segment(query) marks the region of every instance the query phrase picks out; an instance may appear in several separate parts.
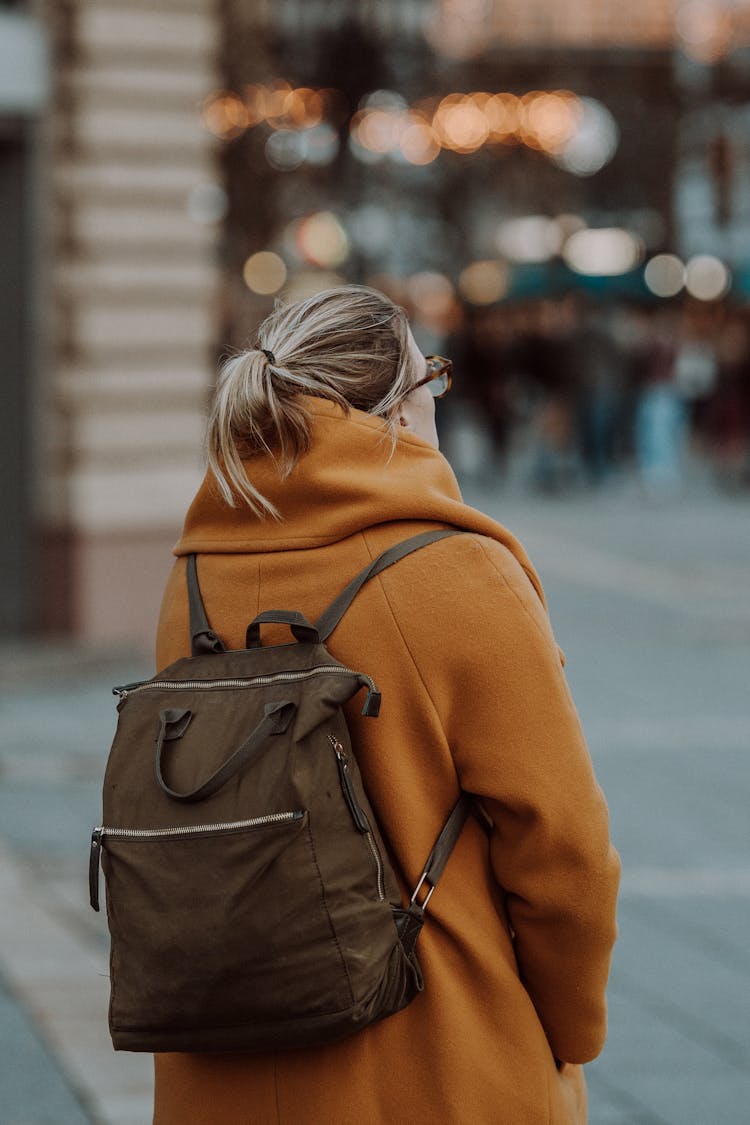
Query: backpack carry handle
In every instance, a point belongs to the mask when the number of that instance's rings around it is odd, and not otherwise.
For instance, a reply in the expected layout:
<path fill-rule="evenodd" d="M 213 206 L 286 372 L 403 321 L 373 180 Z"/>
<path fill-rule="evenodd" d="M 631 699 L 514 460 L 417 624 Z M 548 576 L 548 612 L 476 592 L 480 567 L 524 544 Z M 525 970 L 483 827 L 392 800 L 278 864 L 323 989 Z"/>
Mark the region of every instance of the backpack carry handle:
<path fill-rule="evenodd" d="M 164 779 L 162 769 L 162 756 L 165 741 L 180 740 L 193 717 L 189 710 L 166 709 L 160 712 L 160 728 L 156 741 L 155 768 L 156 781 L 164 793 L 172 799 L 183 802 L 196 802 L 214 795 L 261 751 L 270 737 L 285 733 L 296 713 L 296 704 L 289 701 L 266 703 L 264 716 L 249 735 L 234 752 L 206 781 L 190 792 L 182 793 L 170 788 Z"/>
<path fill-rule="evenodd" d="M 296 611 L 270 610 L 258 614 L 249 625 L 246 632 L 246 649 L 260 647 L 260 625 L 266 623 L 288 624 L 296 640 L 302 643 L 319 644 L 320 640 L 318 629 L 302 614 Z"/>

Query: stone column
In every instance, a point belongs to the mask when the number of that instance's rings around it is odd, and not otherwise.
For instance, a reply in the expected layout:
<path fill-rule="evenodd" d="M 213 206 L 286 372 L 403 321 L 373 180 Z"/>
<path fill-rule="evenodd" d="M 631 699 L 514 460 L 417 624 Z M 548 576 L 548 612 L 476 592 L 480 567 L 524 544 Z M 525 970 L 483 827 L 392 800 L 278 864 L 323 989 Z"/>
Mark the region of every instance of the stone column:
<path fill-rule="evenodd" d="M 48 149 L 50 182 L 47 233 L 51 271 L 46 293 L 47 357 L 41 392 L 39 445 L 43 467 L 37 488 L 46 576 L 42 601 L 45 626 L 93 643 L 151 643 L 161 590 L 188 501 L 202 477 L 201 441 L 207 397 L 216 369 L 219 324 L 217 251 L 222 197 L 214 141 L 201 123 L 201 100 L 219 85 L 220 24 L 217 4 L 207 0 L 167 0 L 155 6 L 148 0 L 69 0 L 47 8 L 55 46 L 55 94 Z"/>

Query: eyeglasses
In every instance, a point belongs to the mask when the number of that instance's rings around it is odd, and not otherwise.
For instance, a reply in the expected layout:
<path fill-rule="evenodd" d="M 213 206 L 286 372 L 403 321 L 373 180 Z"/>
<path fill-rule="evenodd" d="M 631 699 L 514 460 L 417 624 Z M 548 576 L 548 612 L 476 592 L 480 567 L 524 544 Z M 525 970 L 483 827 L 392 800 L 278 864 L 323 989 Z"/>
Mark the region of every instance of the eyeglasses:
<path fill-rule="evenodd" d="M 422 386 L 427 385 L 431 394 L 435 398 L 443 398 L 451 388 L 452 382 L 453 365 L 452 360 L 436 355 L 425 356 L 428 374 L 411 387 L 410 392 Z"/>

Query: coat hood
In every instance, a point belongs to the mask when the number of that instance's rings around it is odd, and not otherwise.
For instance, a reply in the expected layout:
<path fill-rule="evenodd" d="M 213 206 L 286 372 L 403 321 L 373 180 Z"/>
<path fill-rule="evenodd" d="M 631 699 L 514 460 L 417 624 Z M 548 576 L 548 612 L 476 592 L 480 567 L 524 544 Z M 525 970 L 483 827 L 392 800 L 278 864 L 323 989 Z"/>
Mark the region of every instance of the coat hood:
<path fill-rule="evenodd" d="M 412 433 L 400 433 L 393 450 L 389 432 L 381 419 L 353 409 L 347 415 L 338 405 L 327 400 L 303 396 L 312 421 L 311 449 L 300 457 L 289 477 L 282 479 L 272 458 L 263 454 L 248 459 L 244 466 L 253 485 L 276 506 L 283 519 L 259 518 L 244 505 L 232 508 L 223 500 L 210 473 L 205 478 L 188 511 L 181 537 L 173 550 L 179 556 L 195 553 L 258 553 L 313 548 L 337 542 L 379 524 L 406 521 L 453 526 L 498 540 L 512 553 L 527 574 L 543 603 L 545 599 L 539 579 L 518 540 L 502 525 L 463 502 L 454 473 L 443 455 Z"/>

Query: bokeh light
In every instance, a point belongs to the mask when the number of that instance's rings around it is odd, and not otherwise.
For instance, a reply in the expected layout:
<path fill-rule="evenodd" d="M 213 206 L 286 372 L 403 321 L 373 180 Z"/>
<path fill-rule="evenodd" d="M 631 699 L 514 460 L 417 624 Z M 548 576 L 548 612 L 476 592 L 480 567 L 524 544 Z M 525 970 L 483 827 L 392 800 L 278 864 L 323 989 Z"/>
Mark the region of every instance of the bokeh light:
<path fill-rule="evenodd" d="M 328 122 L 320 122 L 301 135 L 305 143 L 305 159 L 307 163 L 316 166 L 323 166 L 329 164 L 336 156 L 339 150 L 340 142 L 336 131 Z"/>
<path fill-rule="evenodd" d="M 650 291 L 659 297 L 668 298 L 675 296 L 683 289 L 685 282 L 685 266 L 680 258 L 672 254 L 660 254 L 653 257 L 646 266 L 644 272 L 644 280 Z"/>
<path fill-rule="evenodd" d="M 549 260 L 562 250 L 563 236 L 560 226 L 554 219 L 539 215 L 533 215 L 508 220 L 502 223 L 497 230 L 496 241 L 497 249 L 510 261 L 521 263 L 541 263 Z"/>
<path fill-rule="evenodd" d="M 384 154 L 391 152 L 397 147 L 400 132 L 401 110 L 385 108 L 377 109 L 364 111 L 359 124 L 359 136 L 362 144 L 373 152 Z"/>
<path fill-rule="evenodd" d="M 424 166 L 435 160 L 441 151 L 441 147 L 430 124 L 419 114 L 412 112 L 406 115 L 399 138 L 399 148 L 402 155 L 408 163 L 419 166 Z"/>
<path fill-rule="evenodd" d="M 489 137 L 490 130 L 487 118 L 481 108 L 468 96 L 453 94 L 443 99 L 437 109 L 433 121 L 433 128 L 443 146 L 459 153 L 471 153 L 480 148 Z"/>
<path fill-rule="evenodd" d="M 283 126 L 289 124 L 286 109 L 288 100 L 293 91 L 289 82 L 284 79 L 277 78 L 264 90 L 264 104 L 263 113 L 267 122 L 272 125 Z"/>
<path fill-rule="evenodd" d="M 359 110 L 366 111 L 379 109 L 397 113 L 407 109 L 407 102 L 401 94 L 388 89 L 377 89 L 363 96 L 359 104 Z"/>
<path fill-rule="evenodd" d="M 203 102 L 202 119 L 205 127 L 222 140 L 234 140 L 251 127 L 264 125 L 273 130 L 315 133 L 317 129 L 331 130 L 331 123 L 338 123 L 347 112 L 343 96 L 338 90 L 303 87 L 294 88 L 286 79 L 276 78 L 267 85 L 257 83 L 247 84 L 242 88 L 242 94 L 222 90 L 214 92 Z M 272 166 L 280 170 L 288 170 L 296 166 L 291 154 L 304 152 L 303 159 L 315 163 L 328 162 L 320 157 L 321 143 L 311 142 L 308 146 L 283 140 L 266 146 L 266 153 Z"/>
<path fill-rule="evenodd" d="M 548 153 L 563 153 L 575 136 L 584 112 L 578 99 L 568 91 L 548 92 L 537 91 L 525 95 L 522 101 L 522 118 L 520 134 L 525 143 Z"/>
<path fill-rule="evenodd" d="M 449 316 L 453 309 L 455 301 L 454 287 L 449 279 L 442 273 L 435 271 L 421 271 L 408 278 L 406 289 L 409 298 L 413 304 L 418 317 L 426 321 L 440 321 Z"/>
<path fill-rule="evenodd" d="M 265 120 L 266 100 L 266 88 L 259 84 L 246 84 L 242 90 L 242 100 L 244 105 L 247 127 L 255 126 Z"/>
<path fill-rule="evenodd" d="M 482 108 L 488 124 L 490 140 L 505 143 L 515 143 L 520 139 L 519 134 L 523 112 L 521 100 L 516 94 L 499 92 L 493 95 L 485 102 Z"/>
<path fill-rule="evenodd" d="M 475 305 L 489 305 L 502 299 L 508 293 L 510 272 L 506 264 L 496 260 L 480 260 L 470 264 L 462 270 L 458 282 L 458 289 L 465 300 Z"/>
<path fill-rule="evenodd" d="M 597 172 L 613 159 L 619 143 L 619 128 L 612 114 L 602 103 L 593 98 L 585 97 L 577 100 L 577 110 L 578 118 L 575 130 L 559 150 L 552 155 L 555 163 L 564 170 L 579 176 L 590 176 Z"/>
<path fill-rule="evenodd" d="M 264 150 L 269 164 L 278 171 L 291 171 L 297 169 L 304 162 L 306 154 L 306 135 L 289 130 L 273 132 L 267 139 Z"/>
<path fill-rule="evenodd" d="M 328 165 L 335 157 L 339 148 L 339 141 L 337 133 L 329 124 L 323 122 L 303 131 L 284 129 L 275 130 L 267 139 L 264 150 L 269 164 L 278 171 L 294 171 L 304 163 L 316 166 Z"/>
<path fill-rule="evenodd" d="M 212 94 L 203 102 L 202 119 L 205 126 L 211 133 L 223 140 L 230 140 L 241 135 L 249 125 L 250 121 L 246 108 L 242 100 L 236 94 L 225 91 L 220 91 Z"/>
<path fill-rule="evenodd" d="M 565 261 L 574 272 L 590 276 L 617 276 L 635 269 L 643 259 L 643 245 L 640 239 L 631 232 L 621 228 L 610 227 L 608 228 L 586 229 L 578 231 L 569 238 L 564 247 L 563 254 Z"/>
<path fill-rule="evenodd" d="M 698 255 L 691 258 L 687 263 L 685 271 L 685 286 L 689 294 L 700 301 L 712 301 L 720 299 L 728 292 L 731 284 L 731 273 L 727 266 L 719 259 L 711 255 Z"/>
<path fill-rule="evenodd" d="M 308 263 L 330 269 L 342 264 L 349 255 L 349 240 L 346 232 L 339 219 L 330 211 L 321 211 L 310 215 L 301 220 L 297 228 L 297 245 L 302 256 Z"/>
<path fill-rule="evenodd" d="M 349 149 L 362 163 L 375 164 L 387 159 L 422 167 L 435 161 L 442 149 L 465 155 L 476 153 L 486 145 L 525 145 L 554 159 L 564 169 L 579 175 L 591 175 L 612 158 L 619 134 L 610 112 L 593 98 L 581 99 L 569 90 L 534 90 L 521 95 L 505 91 L 458 93 L 422 98 L 410 107 L 403 95 L 388 89 L 377 89 L 361 97 L 357 110 L 349 121 Z M 203 118 L 205 126 L 224 141 L 237 138 L 247 129 L 261 124 L 272 131 L 264 150 L 271 166 L 279 171 L 292 171 L 306 163 L 322 165 L 331 162 L 339 148 L 337 127 L 349 117 L 343 93 L 331 88 L 293 87 L 285 78 L 276 78 L 268 84 L 245 84 L 242 95 L 219 90 L 204 102 Z"/>
<path fill-rule="evenodd" d="M 283 286 L 287 277 L 287 268 L 282 258 L 274 252 L 266 251 L 261 251 L 252 255 L 246 260 L 243 270 L 243 279 L 250 290 L 261 295 L 270 295 L 279 291 Z"/>
<path fill-rule="evenodd" d="M 287 120 L 297 128 L 304 129 L 311 129 L 322 121 L 324 109 L 324 100 L 319 92 L 309 87 L 303 87 L 290 91 L 284 101 L 284 114 Z"/>

